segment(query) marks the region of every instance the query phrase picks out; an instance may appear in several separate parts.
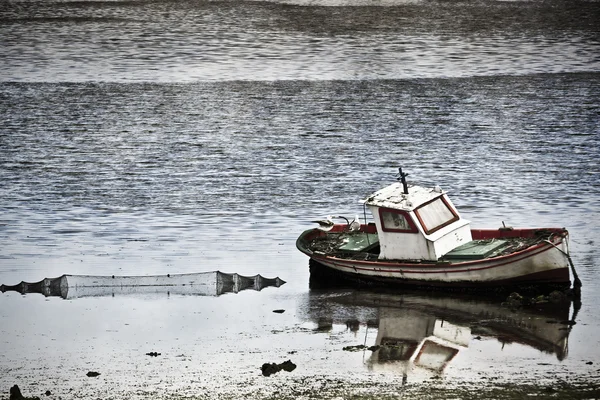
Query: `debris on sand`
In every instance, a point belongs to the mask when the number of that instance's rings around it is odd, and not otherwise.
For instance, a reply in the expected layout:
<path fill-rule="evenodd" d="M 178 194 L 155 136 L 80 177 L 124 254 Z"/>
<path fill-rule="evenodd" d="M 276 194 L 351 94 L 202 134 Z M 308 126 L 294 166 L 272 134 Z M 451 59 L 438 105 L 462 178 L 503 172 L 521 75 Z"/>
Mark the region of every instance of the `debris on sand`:
<path fill-rule="evenodd" d="M 363 345 L 356 345 L 354 346 L 347 346 L 343 347 L 343 351 L 358 351 L 362 350 L 367 349 L 367 346 Z"/>
<path fill-rule="evenodd" d="M 541 294 L 533 297 L 524 296 L 516 292 L 511 293 L 507 298 L 502 304 L 507 307 L 512 308 L 517 308 L 548 303 L 549 304 L 559 304 L 565 302 L 570 301 L 568 293 L 560 291 L 554 291 L 546 295 Z"/>
<path fill-rule="evenodd" d="M 18 386 L 16 384 L 12 387 L 11 387 L 9 392 L 10 394 L 9 400 L 40 400 L 39 397 L 24 397 L 21 392 Z"/>
<path fill-rule="evenodd" d="M 153 351 L 155 352 L 150 352 L 145 354 L 152 357 L 156 357 L 162 354 L 157 352 Z"/>
<path fill-rule="evenodd" d="M 275 313 L 279 313 L 280 314 L 285 312 L 285 310 L 283 309 L 277 309 L 272 311 Z"/>
<path fill-rule="evenodd" d="M 282 370 L 289 372 L 293 371 L 297 365 L 290 361 L 292 360 L 288 360 L 280 364 L 272 363 L 264 363 L 261 368 L 263 376 L 269 376 L 278 372 Z"/>
<path fill-rule="evenodd" d="M 366 347 L 368 346 L 362 345 L 357 345 L 353 346 L 347 346 L 343 347 L 343 351 L 349 351 L 353 352 L 363 350 L 368 350 L 373 352 L 378 350 L 382 347 L 395 347 L 393 346 L 381 346 L 377 345 Z"/>
<path fill-rule="evenodd" d="M 88 377 L 96 377 L 100 375 L 100 373 L 98 372 L 90 371 L 85 375 Z"/>

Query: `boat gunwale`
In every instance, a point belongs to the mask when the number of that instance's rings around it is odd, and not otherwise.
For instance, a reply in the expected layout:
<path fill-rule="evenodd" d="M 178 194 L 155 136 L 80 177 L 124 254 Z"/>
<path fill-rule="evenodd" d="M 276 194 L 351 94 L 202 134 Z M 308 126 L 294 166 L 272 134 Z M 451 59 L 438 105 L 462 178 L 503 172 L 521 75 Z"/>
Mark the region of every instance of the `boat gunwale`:
<path fill-rule="evenodd" d="M 416 262 L 412 260 L 363 260 L 336 256 L 323 253 L 317 253 L 308 248 L 306 238 L 313 233 L 317 233 L 319 237 L 327 233 L 314 228 L 303 232 L 296 241 L 297 249 L 312 258 L 324 260 L 343 266 L 348 263 L 359 265 L 369 266 L 372 268 L 360 268 L 366 270 L 373 270 L 373 268 L 382 267 L 393 268 L 389 271 L 377 271 L 396 273 L 433 273 L 473 271 L 499 267 L 509 263 L 521 261 L 549 250 L 562 244 L 564 238 L 569 234 L 565 228 L 526 228 L 513 230 L 517 232 L 525 232 L 548 231 L 552 233 L 549 238 L 552 242 L 543 239 L 538 243 L 508 254 L 480 259 L 454 262 L 450 261 L 422 261 Z M 481 233 L 501 232 L 501 229 L 474 229 L 470 231 Z M 495 263 L 478 268 L 470 268 L 466 270 L 458 270 L 457 267 L 470 267 L 489 263 Z M 419 271 L 404 270 L 402 268 L 419 268 Z M 361 231 L 370 227 L 369 225 L 361 225 Z M 509 235 L 506 237 L 524 237 L 519 235 Z M 345 224 L 336 224 L 336 226 L 344 228 Z M 438 268 L 442 267 L 451 268 L 446 270 Z M 496 262 L 507 261 L 500 264 Z M 339 227 L 336 231 L 340 231 Z"/>

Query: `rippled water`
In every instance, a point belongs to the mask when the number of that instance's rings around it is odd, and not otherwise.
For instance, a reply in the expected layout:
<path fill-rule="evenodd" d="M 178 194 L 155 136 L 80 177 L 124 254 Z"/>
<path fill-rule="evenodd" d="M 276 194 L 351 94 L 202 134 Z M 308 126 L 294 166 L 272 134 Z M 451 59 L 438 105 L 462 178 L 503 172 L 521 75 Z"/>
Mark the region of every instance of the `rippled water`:
<path fill-rule="evenodd" d="M 409 171 L 409 181 L 446 188 L 458 208 L 476 227 L 517 226 L 566 226 L 571 234 L 571 252 L 583 285 L 583 304 L 569 338 L 568 355 L 560 359 L 523 344 L 495 346 L 496 341 L 473 342 L 444 373 L 450 383 L 478 376 L 477 366 L 507 378 L 525 367 L 583 375 L 597 371 L 588 361 L 600 361 L 597 336 L 600 298 L 596 279 L 600 271 L 597 237 L 600 232 L 600 38 L 596 25 L 600 11 L 599 2 L 382 2 L 365 4 L 180 1 L 1 2 L 0 8 L 0 283 L 11 284 L 65 274 L 162 274 L 220 270 L 248 275 L 278 276 L 288 282 L 280 288 L 215 298 L 38 300 L 9 293 L 0 295 L 0 383 L 5 386 L 30 380 L 42 359 L 51 372 L 59 363 L 72 363 L 70 374 L 98 363 L 107 370 L 146 349 L 187 354 L 204 375 L 197 335 L 208 337 L 213 378 L 239 367 L 231 382 L 250 382 L 262 362 L 283 361 L 294 350 L 303 364 L 297 376 L 325 373 L 369 380 L 374 372 L 360 357 L 343 354 L 336 344 L 357 344 L 356 333 L 334 319 L 329 330 L 318 331 L 326 309 L 320 295 L 308 289 L 308 260 L 294 248 L 295 238 L 315 220 L 329 214 L 363 214 L 358 200 L 394 180 L 398 165 Z M 366 314 L 345 306 L 339 310 L 347 320 L 354 311 L 363 316 L 358 333 L 374 343 L 377 335 L 366 321 L 374 315 L 404 318 L 403 312 L 371 305 Z M 144 372 L 169 375 L 172 386 L 183 373 L 174 357 L 160 371 L 144 363 Z M 38 355 L 13 351 L 40 340 L 49 347 Z M 50 362 L 54 345 L 63 351 L 61 360 Z M 274 332 L 281 345 L 267 351 Z M 286 308 L 286 314 L 274 318 L 271 309 Z M 122 385 L 112 372 L 106 385 Z M 146 379 L 130 371 L 134 386 Z M 383 383 L 398 376 L 393 372 L 380 378 Z M 330 364 L 318 354 L 330 350 Z M 245 338 L 245 349 L 239 349 L 238 334 Z M 62 319 L 69 334 L 53 321 Z"/>
<path fill-rule="evenodd" d="M 0 51 L 0 80 L 52 82 L 113 81 L 187 82 L 200 80 L 345 79 L 408 79 L 418 77 L 461 77 L 597 71 L 600 66 L 597 20 L 600 15 L 598 3 L 557 1 L 542 2 L 468 1 L 347 1 L 347 8 L 334 1 L 300 1 L 291 3 L 240 1 L 37 1 L 3 2 L 0 6 L 0 37 L 4 38 Z"/>
<path fill-rule="evenodd" d="M 182 84 L 3 84 L 2 186 L 4 268 L 20 269 L 25 255 L 47 258 L 59 257 L 71 262 L 86 259 L 93 264 L 106 264 L 106 255 L 119 248 L 120 268 L 129 261 L 135 264 L 143 248 L 154 268 L 167 273 L 174 259 L 201 261 L 205 257 L 204 248 L 221 239 L 236 235 L 242 249 L 262 253 L 261 241 L 279 241 L 291 248 L 296 235 L 310 220 L 338 209 L 353 214 L 361 210 L 356 201 L 394 179 L 395 167 L 403 164 L 416 182 L 440 184 L 453 192 L 458 205 L 476 223 L 538 223 L 530 220 L 532 211 L 541 213 L 542 221 L 582 229 L 592 222 L 588 215 L 598 210 L 597 101 L 599 90 L 596 73 L 552 76 L 475 78 L 470 79 L 362 82 L 237 82 Z M 198 236 L 200 230 L 207 230 L 207 236 Z M 257 238 L 254 232 L 269 232 Z"/>

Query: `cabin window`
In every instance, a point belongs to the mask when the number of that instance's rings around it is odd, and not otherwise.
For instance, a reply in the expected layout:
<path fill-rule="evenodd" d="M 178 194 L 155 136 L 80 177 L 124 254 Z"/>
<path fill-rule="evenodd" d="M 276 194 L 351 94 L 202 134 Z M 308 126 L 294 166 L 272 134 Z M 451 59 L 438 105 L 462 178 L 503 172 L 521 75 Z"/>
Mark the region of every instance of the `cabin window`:
<path fill-rule="evenodd" d="M 382 228 L 383 231 L 392 232 L 415 233 L 418 231 L 415 224 L 410 216 L 407 212 L 399 210 L 380 208 L 379 211 Z"/>
<path fill-rule="evenodd" d="M 456 212 L 443 197 L 439 197 L 420 206 L 419 208 L 415 209 L 415 213 L 425 232 L 425 233 L 430 234 L 458 220 L 459 218 Z"/>

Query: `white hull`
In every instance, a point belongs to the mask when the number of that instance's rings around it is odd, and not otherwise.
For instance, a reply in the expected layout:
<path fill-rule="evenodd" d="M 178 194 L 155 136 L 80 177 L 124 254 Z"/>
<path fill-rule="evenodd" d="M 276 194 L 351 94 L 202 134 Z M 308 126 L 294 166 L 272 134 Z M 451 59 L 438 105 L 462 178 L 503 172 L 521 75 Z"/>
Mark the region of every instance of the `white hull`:
<path fill-rule="evenodd" d="M 505 255 L 475 260 L 451 262 L 420 262 L 400 260 L 364 260 L 347 257 L 346 258 L 311 251 L 300 242 L 298 248 L 319 264 L 332 271 L 341 273 L 350 278 L 409 284 L 421 284 L 435 286 L 485 286 L 527 283 L 543 284 L 548 283 L 570 284 L 569 263 L 567 252 L 566 237 L 554 235 L 551 242 L 544 241 L 520 251 Z"/>

